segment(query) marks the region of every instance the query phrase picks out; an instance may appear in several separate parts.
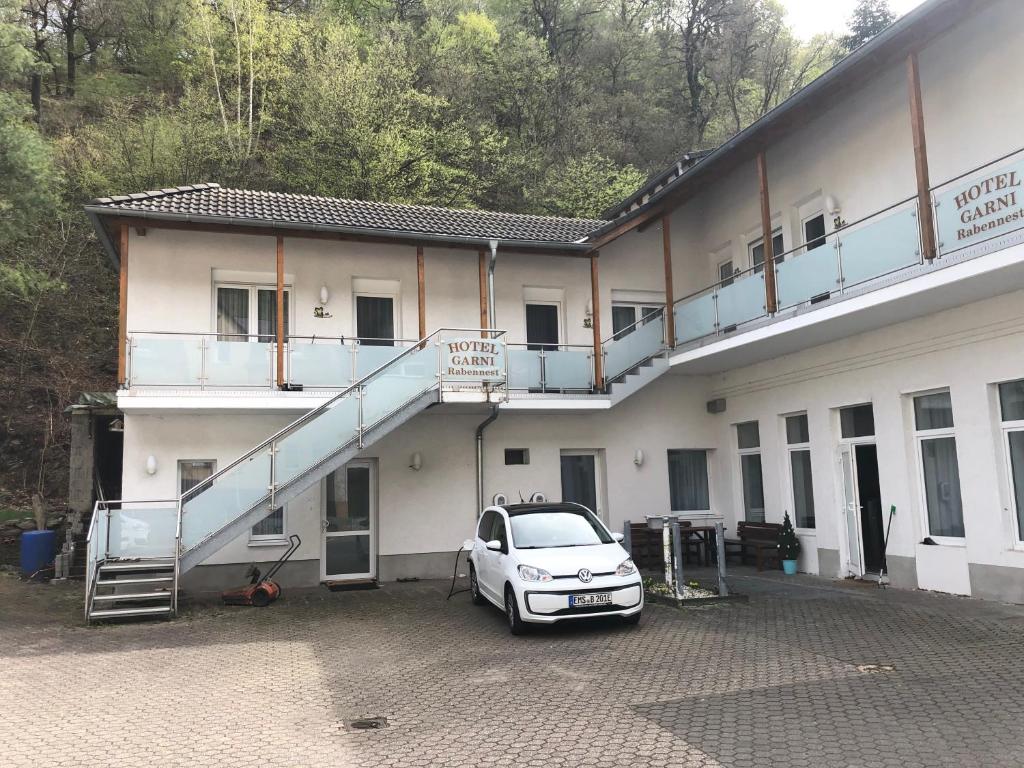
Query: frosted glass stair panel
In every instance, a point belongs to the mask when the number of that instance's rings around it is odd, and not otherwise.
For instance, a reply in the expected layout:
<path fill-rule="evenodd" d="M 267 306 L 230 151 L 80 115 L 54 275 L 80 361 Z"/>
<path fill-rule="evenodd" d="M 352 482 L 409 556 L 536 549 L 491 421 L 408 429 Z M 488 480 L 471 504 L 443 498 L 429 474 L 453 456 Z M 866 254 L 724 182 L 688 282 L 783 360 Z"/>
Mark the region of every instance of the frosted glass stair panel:
<path fill-rule="evenodd" d="M 222 474 L 216 476 L 209 484 L 198 486 L 195 494 L 183 497 L 182 518 L 182 548 L 186 550 L 195 546 L 211 534 L 217 532 L 241 514 L 268 497 L 271 483 L 271 454 L 269 448 L 246 458 Z"/>
<path fill-rule="evenodd" d="M 661 315 L 635 327 L 633 331 L 604 345 L 605 355 L 605 372 L 607 380 L 613 379 L 659 353 L 664 347 L 664 333 Z"/>
<path fill-rule="evenodd" d="M 710 291 L 701 295 L 682 300 L 674 306 L 675 336 L 677 343 L 695 340 L 716 333 L 716 319 L 715 294 Z"/>

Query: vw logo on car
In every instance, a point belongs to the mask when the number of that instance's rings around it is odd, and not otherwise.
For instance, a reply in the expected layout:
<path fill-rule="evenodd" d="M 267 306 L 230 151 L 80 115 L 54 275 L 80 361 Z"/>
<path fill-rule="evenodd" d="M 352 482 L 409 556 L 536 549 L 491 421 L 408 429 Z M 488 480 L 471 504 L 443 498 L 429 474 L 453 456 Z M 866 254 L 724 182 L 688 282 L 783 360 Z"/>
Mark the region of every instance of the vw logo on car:
<path fill-rule="evenodd" d="M 592 581 L 593 575 L 591 571 L 587 568 L 579 569 L 578 576 L 579 580 L 584 583 L 588 583 Z"/>

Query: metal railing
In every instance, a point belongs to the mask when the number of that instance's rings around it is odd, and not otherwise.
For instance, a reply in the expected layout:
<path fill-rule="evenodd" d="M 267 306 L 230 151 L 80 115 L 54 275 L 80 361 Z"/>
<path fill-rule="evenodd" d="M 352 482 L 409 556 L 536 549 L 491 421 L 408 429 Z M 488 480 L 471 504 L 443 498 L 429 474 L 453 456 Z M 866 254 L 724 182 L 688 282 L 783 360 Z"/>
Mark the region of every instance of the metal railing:
<path fill-rule="evenodd" d="M 259 334 L 187 333 L 156 331 L 133 331 L 128 334 L 127 348 L 127 385 L 131 387 L 175 387 L 272 389 L 275 384 L 275 361 L 276 343 Z"/>
<path fill-rule="evenodd" d="M 112 559 L 139 561 L 168 560 L 174 559 L 175 568 L 172 595 L 172 611 L 177 611 L 177 585 L 178 581 L 177 554 L 180 544 L 181 523 L 178 499 L 159 499 L 155 500 L 113 500 L 96 502 L 86 539 L 86 598 L 85 611 L 87 620 L 91 610 L 95 583 L 101 564 Z"/>
<path fill-rule="evenodd" d="M 460 374 L 446 374 L 444 345 L 448 334 L 473 334 L 477 343 L 485 333 L 500 351 L 495 357 L 505 357 L 504 331 L 473 328 L 443 328 L 405 348 L 397 355 L 233 461 L 183 494 L 177 501 L 181 523 L 181 553 L 194 549 L 227 527 L 241 514 L 266 503 L 269 514 L 275 508 L 276 494 L 351 444 L 364 445 L 364 434 L 431 390 L 437 390 L 439 399 L 447 383 L 465 387 L 466 381 Z M 485 389 L 489 392 L 504 389 L 508 374 L 503 360 L 496 360 L 493 378 Z"/>
<path fill-rule="evenodd" d="M 775 255 L 773 265 L 776 280 L 777 312 L 826 300 L 875 279 L 921 264 L 922 253 L 916 197 L 903 200 L 851 223 L 846 223 L 814 241 Z M 674 309 L 675 334 L 677 345 L 709 336 L 733 332 L 746 323 L 768 317 L 765 287 L 764 264 L 759 264 L 722 279 L 675 302 Z"/>
<path fill-rule="evenodd" d="M 523 391 L 543 393 L 552 392 L 592 392 L 594 385 L 593 345 L 553 344 L 549 345 L 514 343 L 508 343 L 507 363 L 508 367 L 508 390 L 513 391 Z"/>
<path fill-rule="evenodd" d="M 665 351 L 665 305 L 618 331 L 602 343 L 605 379 L 610 382 Z"/>

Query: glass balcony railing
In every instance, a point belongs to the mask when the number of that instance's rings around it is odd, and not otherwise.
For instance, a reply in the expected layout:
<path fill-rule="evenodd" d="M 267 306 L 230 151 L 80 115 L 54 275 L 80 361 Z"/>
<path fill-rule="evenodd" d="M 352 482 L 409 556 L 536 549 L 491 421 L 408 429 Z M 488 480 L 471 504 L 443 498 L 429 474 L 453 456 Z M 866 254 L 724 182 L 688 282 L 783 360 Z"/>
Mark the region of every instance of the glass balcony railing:
<path fill-rule="evenodd" d="M 613 380 L 663 351 L 665 339 L 664 322 L 664 309 L 659 309 L 656 313 L 652 313 L 629 327 L 620 331 L 610 340 L 603 343 L 605 378 L 609 381 Z"/>
<path fill-rule="evenodd" d="M 830 299 L 878 278 L 921 264 L 922 255 L 915 197 L 828 234 L 811 247 L 804 246 L 775 256 L 777 310 L 781 311 Z M 674 309 L 676 341 L 680 344 L 719 334 L 733 332 L 746 323 L 767 317 L 764 273 L 760 266 L 743 272 L 677 302 Z"/>
<path fill-rule="evenodd" d="M 588 392 L 592 390 L 594 381 L 593 370 L 593 347 L 580 345 L 551 345 L 541 349 L 530 349 L 534 345 L 508 344 L 508 387 L 510 391 L 549 392 L 567 391 L 572 392 Z"/>

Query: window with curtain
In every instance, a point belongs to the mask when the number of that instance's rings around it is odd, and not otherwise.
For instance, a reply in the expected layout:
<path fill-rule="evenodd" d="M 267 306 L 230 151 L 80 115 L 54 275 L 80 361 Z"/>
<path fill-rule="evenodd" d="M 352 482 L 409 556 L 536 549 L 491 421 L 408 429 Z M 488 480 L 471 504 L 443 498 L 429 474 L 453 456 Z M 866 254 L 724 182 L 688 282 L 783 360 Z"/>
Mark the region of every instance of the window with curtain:
<path fill-rule="evenodd" d="M 1024 541 L 1024 379 L 999 384 L 998 388 L 1001 424 L 1003 432 L 1010 491 L 1013 507 L 1018 541 Z"/>
<path fill-rule="evenodd" d="M 765 522 L 765 509 L 763 489 L 763 480 L 758 421 L 736 424 L 737 442 L 739 453 L 741 476 L 741 489 L 744 507 L 744 520 L 750 522 Z"/>
<path fill-rule="evenodd" d="M 913 398 L 915 426 L 915 437 L 918 447 L 925 508 L 927 513 L 927 526 L 930 537 L 963 538 L 965 534 L 954 424 L 950 393 L 945 391 L 920 395 Z"/>
<path fill-rule="evenodd" d="M 271 343 L 276 340 L 277 304 L 276 286 L 241 286 L 219 285 L 216 289 L 217 317 L 217 332 L 220 341 L 257 341 L 261 343 Z M 284 292 L 284 335 L 286 340 L 290 332 L 290 313 L 289 308 L 290 290 L 286 288 Z"/>
<path fill-rule="evenodd" d="M 356 295 L 356 321 L 357 335 L 360 339 L 361 344 L 369 346 L 394 346 L 394 299 L 390 297 Z"/>
<path fill-rule="evenodd" d="M 815 525 L 814 503 L 811 470 L 811 459 L 808 422 L 806 413 L 786 417 L 786 433 L 789 458 L 794 520 L 797 528 L 814 529 Z"/>
<path fill-rule="evenodd" d="M 285 529 L 284 524 L 284 507 L 279 507 L 262 520 L 254 525 L 251 530 L 251 538 L 256 539 L 279 539 L 283 537 Z"/>
<path fill-rule="evenodd" d="M 185 493 L 215 473 L 216 462 L 212 460 L 178 460 L 179 495 Z M 196 495 L 205 492 L 205 489 L 198 491 Z"/>
<path fill-rule="evenodd" d="M 707 450 L 669 449 L 668 454 L 668 462 L 671 510 L 675 512 L 710 512 L 709 484 Z"/>
<path fill-rule="evenodd" d="M 754 273 L 763 271 L 763 265 L 765 260 L 764 251 L 764 242 L 763 238 L 758 238 L 750 243 L 748 247 L 751 265 L 754 269 Z M 783 261 L 784 243 L 781 229 L 776 229 L 772 235 L 772 242 L 773 256 L 776 263 Z"/>

